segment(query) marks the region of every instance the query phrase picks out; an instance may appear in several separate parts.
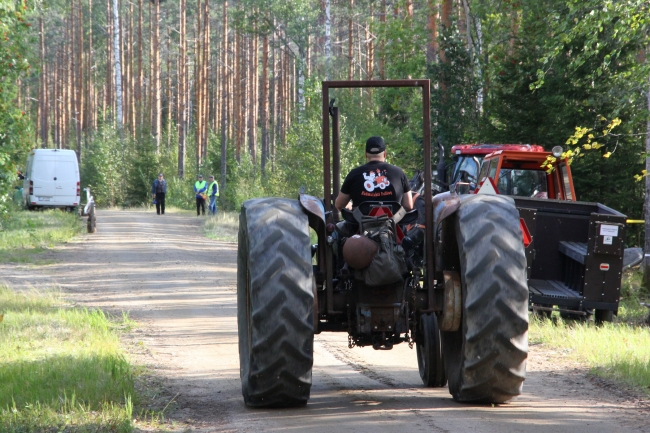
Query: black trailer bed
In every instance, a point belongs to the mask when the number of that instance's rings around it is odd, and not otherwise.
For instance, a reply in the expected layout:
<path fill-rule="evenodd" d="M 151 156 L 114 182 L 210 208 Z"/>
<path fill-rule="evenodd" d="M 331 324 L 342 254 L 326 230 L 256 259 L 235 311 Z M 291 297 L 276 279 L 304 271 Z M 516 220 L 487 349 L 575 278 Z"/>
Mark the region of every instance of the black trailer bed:
<path fill-rule="evenodd" d="M 545 306 L 554 305 L 560 308 L 605 310 L 617 312 L 619 303 L 626 216 L 601 204 L 593 203 L 514 197 L 516 205 L 519 210 L 522 225 L 530 234 L 526 249 L 530 303 Z"/>

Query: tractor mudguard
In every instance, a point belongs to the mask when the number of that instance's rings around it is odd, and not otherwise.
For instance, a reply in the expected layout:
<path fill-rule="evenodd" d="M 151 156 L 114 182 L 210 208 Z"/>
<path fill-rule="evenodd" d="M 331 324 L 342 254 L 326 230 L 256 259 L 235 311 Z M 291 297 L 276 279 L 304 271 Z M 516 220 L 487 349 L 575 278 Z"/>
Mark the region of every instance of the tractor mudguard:
<path fill-rule="evenodd" d="M 326 222 L 326 214 L 322 200 L 310 195 L 304 194 L 300 194 L 299 201 L 302 207 L 308 215 L 309 221 L 309 225 L 318 233 L 320 233 L 320 229 L 324 229 Z"/>
<path fill-rule="evenodd" d="M 454 192 L 445 192 L 435 196 L 432 201 L 433 209 L 434 233 L 436 232 L 439 225 L 442 221 L 457 211 L 460 206 L 461 200 L 459 195 Z"/>
<path fill-rule="evenodd" d="M 457 212 L 460 207 L 462 197 L 454 192 L 444 192 L 433 197 L 433 217 L 434 227 L 433 236 L 435 269 L 439 271 L 448 270 L 457 270 L 459 265 L 454 230 L 453 220 L 449 218 Z M 452 224 L 442 224 L 447 220 L 452 221 Z"/>

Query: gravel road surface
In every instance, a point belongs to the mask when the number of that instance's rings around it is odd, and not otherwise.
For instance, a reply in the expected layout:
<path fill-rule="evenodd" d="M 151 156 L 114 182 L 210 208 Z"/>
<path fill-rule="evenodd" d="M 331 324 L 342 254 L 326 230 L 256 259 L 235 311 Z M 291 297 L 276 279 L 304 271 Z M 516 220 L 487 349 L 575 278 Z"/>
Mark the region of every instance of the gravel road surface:
<path fill-rule="evenodd" d="M 650 404 L 636 397 L 634 393 L 588 375 L 585 369 L 560 352 L 553 352 L 538 346 L 531 346 L 524 394 L 510 403 L 496 406 L 458 404 L 452 400 L 446 388 L 428 389 L 423 387 L 419 378 L 415 350 L 402 343 L 390 351 L 375 351 L 371 348 L 347 349 L 347 335 L 339 333 L 323 333 L 315 337 L 313 384 L 310 402 L 305 408 L 276 410 L 249 409 L 243 404 L 239 375 L 236 314 L 236 244 L 213 241 L 201 236 L 202 219 L 186 213 L 158 216 L 152 211 L 99 211 L 98 231 L 45 254 L 54 264 L 28 265 L 0 264 L 0 281 L 15 287 L 35 287 L 60 286 L 68 298 L 80 305 L 104 308 L 113 313 L 128 311 L 139 327 L 124 339 L 135 361 L 149 366 L 151 387 L 159 390 L 158 404 L 173 400 L 166 431 L 227 432 L 459 432 L 552 432 L 556 433 L 617 432 L 650 432 Z"/>

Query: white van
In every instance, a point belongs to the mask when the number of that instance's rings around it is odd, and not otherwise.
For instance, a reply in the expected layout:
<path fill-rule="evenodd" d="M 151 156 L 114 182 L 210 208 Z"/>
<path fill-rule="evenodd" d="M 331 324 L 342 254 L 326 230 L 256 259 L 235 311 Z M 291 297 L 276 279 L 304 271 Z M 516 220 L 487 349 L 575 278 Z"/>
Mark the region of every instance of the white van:
<path fill-rule="evenodd" d="M 29 152 L 25 173 L 23 194 L 25 199 L 25 206 L 30 210 L 38 207 L 57 208 L 67 208 L 72 209 L 80 204 L 80 181 L 79 168 L 76 153 L 72 150 L 48 149 L 35 149 Z"/>

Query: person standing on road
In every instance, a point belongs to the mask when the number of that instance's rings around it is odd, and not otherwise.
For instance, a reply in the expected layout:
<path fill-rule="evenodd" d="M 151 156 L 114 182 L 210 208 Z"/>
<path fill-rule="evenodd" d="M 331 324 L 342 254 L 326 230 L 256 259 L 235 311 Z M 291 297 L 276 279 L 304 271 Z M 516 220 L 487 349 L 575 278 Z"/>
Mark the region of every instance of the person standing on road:
<path fill-rule="evenodd" d="M 199 174 L 198 179 L 194 186 L 194 190 L 196 197 L 197 216 L 200 216 L 202 210 L 202 215 L 205 215 L 205 200 L 207 196 L 206 194 L 207 188 L 207 183 L 203 180 L 203 176 Z"/>
<path fill-rule="evenodd" d="M 167 190 L 167 184 L 162 173 L 160 173 L 157 179 L 153 181 L 152 190 L 152 195 L 155 200 L 157 215 L 164 215 L 165 211 L 165 197 Z"/>
<path fill-rule="evenodd" d="M 209 214 L 216 216 L 217 212 L 217 205 L 216 201 L 219 196 L 219 186 L 213 175 L 209 175 L 209 185 L 207 191 L 207 195 L 209 199 Z"/>

